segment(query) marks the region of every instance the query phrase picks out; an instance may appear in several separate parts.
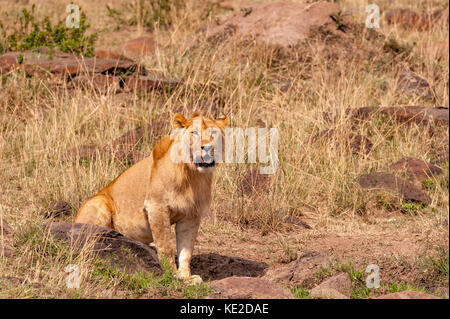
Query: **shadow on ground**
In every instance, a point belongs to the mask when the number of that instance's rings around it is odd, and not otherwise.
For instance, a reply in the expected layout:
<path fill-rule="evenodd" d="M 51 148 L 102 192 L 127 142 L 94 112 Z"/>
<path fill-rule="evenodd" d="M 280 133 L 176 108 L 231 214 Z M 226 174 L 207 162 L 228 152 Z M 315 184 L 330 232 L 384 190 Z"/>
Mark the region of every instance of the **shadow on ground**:
<path fill-rule="evenodd" d="M 201 276 L 203 280 L 219 280 L 227 277 L 236 276 L 240 276 L 257 277 L 262 275 L 264 271 L 268 266 L 266 263 L 247 260 L 242 258 L 225 256 L 213 253 L 201 254 L 193 256 L 191 262 L 191 270 L 192 274 L 199 275 Z"/>

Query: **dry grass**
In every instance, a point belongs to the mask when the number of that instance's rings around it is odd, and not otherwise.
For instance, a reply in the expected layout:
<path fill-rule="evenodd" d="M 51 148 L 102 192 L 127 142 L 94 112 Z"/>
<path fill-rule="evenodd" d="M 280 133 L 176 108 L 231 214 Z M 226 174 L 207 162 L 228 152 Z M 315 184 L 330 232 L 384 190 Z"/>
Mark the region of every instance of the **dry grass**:
<path fill-rule="evenodd" d="M 411 225 L 432 231 L 436 222 L 448 221 L 449 206 L 448 185 L 448 163 L 439 162 L 445 173 L 435 178 L 430 194 L 433 203 L 411 218 L 400 213 L 400 204 L 388 196 L 375 195 L 359 190 L 354 179 L 362 173 L 383 170 L 402 157 L 408 156 L 436 162 L 438 152 L 448 145 L 448 128 L 437 128 L 432 137 L 419 125 L 405 126 L 382 118 L 353 127 L 350 119 L 345 116 L 345 109 L 371 105 L 393 106 L 402 105 L 449 105 L 449 58 L 422 54 L 414 48 L 410 54 L 396 55 L 382 48 L 383 40 L 362 40 L 366 31 L 355 39 L 319 45 L 312 39 L 309 47 L 300 52 L 237 43 L 230 47 L 223 43 L 210 44 L 195 32 L 207 21 L 227 13 L 205 2 L 186 1 L 185 7 L 167 30 L 156 26 L 155 37 L 159 48 L 143 62 L 151 72 L 180 79 L 186 84 L 170 93 L 131 94 L 128 106 L 121 108 L 115 106 L 115 94 L 101 95 L 92 91 L 76 90 L 17 74 L 4 78 L 0 91 L 0 206 L 2 215 L 14 229 L 15 253 L 13 259 L 0 258 L 0 275 L 23 278 L 23 284 L 7 286 L 0 282 L 0 297 L 112 297 L 120 290 L 125 297 L 131 294 L 120 283 L 123 277 L 115 277 L 116 283 L 91 279 L 96 260 L 90 253 L 76 253 L 67 247 L 61 247 L 39 229 L 46 220 L 41 212 L 51 201 L 64 200 L 77 207 L 81 201 L 91 196 L 129 166 L 104 153 L 98 160 L 85 163 L 59 161 L 61 154 L 74 147 L 86 144 L 104 145 L 125 132 L 142 124 L 165 121 L 165 134 L 169 132 L 169 113 L 181 106 L 188 112 L 190 106 L 203 99 L 217 102 L 221 111 L 229 114 L 234 127 L 255 127 L 258 119 L 279 130 L 280 169 L 270 178 L 272 183 L 268 194 L 258 198 L 242 196 L 236 189 L 249 165 L 225 164 L 217 169 L 211 218 L 204 223 L 202 236 L 208 237 L 209 228 L 220 229 L 230 223 L 241 238 L 249 227 L 259 233 L 272 233 L 302 250 L 303 243 L 328 233 L 379 237 L 393 229 L 406 238 L 411 232 Z M 117 26 L 106 13 L 106 1 L 86 1 L 78 1 L 86 13 L 94 31 L 99 33 L 98 47 L 113 47 L 130 37 L 138 35 L 137 26 Z M 448 26 L 443 22 L 426 31 L 417 32 L 382 23 L 380 33 L 404 45 L 426 44 L 449 40 Z M 399 71 L 410 68 L 428 80 L 437 100 L 432 102 L 394 91 Z M 304 216 L 316 229 L 300 239 L 284 229 L 282 221 L 285 215 Z M 386 1 L 376 2 L 384 10 L 401 7 L 430 10 L 445 7 L 445 1 Z M 85 279 L 82 289 L 75 293 L 64 288 L 65 266 L 74 263 L 80 265 Z M 369 154 L 353 154 L 347 142 L 343 144 L 349 131 L 368 136 L 375 146 Z M 38 6 L 36 15 L 61 19 L 65 14 L 65 5 L 55 0 L 46 0 L 47 5 Z M 365 19 L 364 7 L 358 0 L 338 1 L 343 9 L 353 9 L 356 21 L 363 23 Z M 448 246 L 448 226 L 433 238 L 435 246 Z M 330 128 L 336 129 L 334 139 L 315 139 L 317 133 Z M 148 155 L 157 139 L 149 136 L 140 149 Z M 372 218 L 376 214 L 393 216 L 400 225 Z M 15 1 L 7 1 L 1 13 L 17 11 Z M 291 88 L 286 91 L 280 89 L 286 82 Z M 162 296 L 148 292 L 146 296 Z M 335 57 L 328 56 L 331 49 Z"/>

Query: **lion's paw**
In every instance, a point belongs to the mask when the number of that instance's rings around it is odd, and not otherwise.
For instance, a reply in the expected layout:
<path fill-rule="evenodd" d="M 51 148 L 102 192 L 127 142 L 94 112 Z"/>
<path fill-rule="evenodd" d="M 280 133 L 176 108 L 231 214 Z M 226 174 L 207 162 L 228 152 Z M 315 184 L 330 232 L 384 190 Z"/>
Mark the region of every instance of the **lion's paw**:
<path fill-rule="evenodd" d="M 201 284 L 203 281 L 201 277 L 197 275 L 193 275 L 189 276 L 186 280 L 186 283 L 190 285 L 192 285 Z"/>

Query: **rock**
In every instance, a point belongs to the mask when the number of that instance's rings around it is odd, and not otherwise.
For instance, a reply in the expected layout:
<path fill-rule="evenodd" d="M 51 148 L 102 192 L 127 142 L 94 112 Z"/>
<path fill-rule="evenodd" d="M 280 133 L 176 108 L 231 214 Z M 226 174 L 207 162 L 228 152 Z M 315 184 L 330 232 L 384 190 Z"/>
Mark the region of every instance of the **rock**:
<path fill-rule="evenodd" d="M 156 274 L 162 274 L 163 269 L 161 264 L 154 249 L 149 246 L 142 243 L 126 237 L 117 231 L 107 228 L 98 226 L 79 223 L 66 223 L 61 222 L 57 223 L 48 223 L 43 226 L 44 230 L 48 231 L 55 237 L 64 241 L 69 245 L 77 249 L 87 248 L 93 250 L 101 257 L 120 267 L 135 271 L 149 271 Z"/>
<path fill-rule="evenodd" d="M 437 297 L 436 296 L 416 291 L 402 291 L 400 292 L 392 293 L 385 295 L 380 296 L 375 299 L 441 299 Z"/>
<path fill-rule="evenodd" d="M 413 94 L 425 99 L 429 100 L 433 100 L 434 96 L 429 84 L 425 79 L 412 72 L 404 72 L 399 75 L 399 79 L 398 84 L 396 90 L 408 94 Z"/>
<path fill-rule="evenodd" d="M 312 229 L 312 227 L 308 224 L 297 217 L 293 216 L 287 216 L 284 218 L 284 222 L 287 223 L 288 223 L 303 227 L 307 229 Z"/>
<path fill-rule="evenodd" d="M 288 1 L 276 2 L 252 3 L 242 10 L 238 11 L 218 25 L 214 24 L 208 27 L 205 35 L 209 41 L 215 42 L 219 42 L 236 35 L 242 40 L 259 40 L 271 45 L 279 45 L 285 47 L 293 46 L 303 41 L 309 36 L 311 29 L 319 26 L 330 31 L 330 32 L 344 34 L 338 28 L 336 22 L 330 17 L 339 12 L 340 8 L 337 4 L 325 2 L 305 3 L 300 3 Z M 349 23 L 351 16 L 344 16 L 343 19 L 344 24 Z"/>
<path fill-rule="evenodd" d="M 123 150 L 130 151 L 135 150 L 138 145 L 141 144 L 144 138 L 144 133 L 146 130 L 146 128 L 142 126 L 139 126 L 134 129 L 127 132 L 121 136 L 112 141 L 112 148 L 116 150 Z"/>
<path fill-rule="evenodd" d="M 268 265 L 262 262 L 258 262 L 236 257 L 223 256 L 213 253 L 208 254 L 194 255 L 191 261 L 191 273 L 198 275 L 204 280 L 217 280 L 233 276 L 256 277 L 261 276 Z"/>
<path fill-rule="evenodd" d="M 279 266 L 268 269 L 262 278 L 267 279 L 271 281 L 280 282 L 291 285 L 299 285 L 303 287 L 311 287 L 315 282 L 316 271 L 317 272 L 323 267 L 328 267 L 330 264 L 330 260 L 328 256 L 316 251 L 309 251 L 300 256 L 297 260 L 283 266 Z"/>
<path fill-rule="evenodd" d="M 121 78 L 117 76 L 106 75 L 102 74 L 94 74 L 89 76 L 81 75 L 74 77 L 71 82 L 74 87 L 91 88 L 104 94 L 109 93 L 115 93 L 119 91 L 121 87 L 120 84 Z"/>
<path fill-rule="evenodd" d="M 420 124 L 430 124 L 432 123 L 442 125 L 449 125 L 449 109 L 444 107 L 431 107 L 409 106 L 404 107 L 364 107 L 356 109 L 347 109 L 346 112 L 356 119 L 370 120 L 375 114 L 383 114 L 394 118 L 397 122 L 406 123 L 412 122 Z"/>
<path fill-rule="evenodd" d="M 0 214 L 0 259 L 3 257 L 10 257 L 12 254 L 13 250 L 13 246 L 11 238 L 10 238 L 13 232 L 11 228 L 3 218 Z M 1 215 L 1 210 L 0 213 Z"/>
<path fill-rule="evenodd" d="M 439 60 L 440 59 L 444 60 L 445 58 L 449 56 L 449 42 L 447 41 L 438 41 L 436 42 L 422 42 L 417 45 L 416 48 L 424 57 L 426 57 Z"/>
<path fill-rule="evenodd" d="M 431 204 L 431 198 L 424 192 L 412 184 L 404 180 L 389 173 L 385 172 L 377 172 L 368 174 L 361 175 L 358 179 L 359 185 L 364 189 L 370 189 L 374 190 L 381 189 L 392 190 L 396 192 L 404 201 L 408 201 Z"/>
<path fill-rule="evenodd" d="M 8 235 L 12 234 L 12 230 L 11 228 L 3 218 L 0 214 L 0 235 Z"/>
<path fill-rule="evenodd" d="M 147 36 L 143 36 L 127 41 L 123 45 L 119 47 L 117 51 L 121 53 L 120 54 L 130 58 L 141 58 L 145 56 L 153 53 L 155 49 L 155 43 L 152 37 Z"/>
<path fill-rule="evenodd" d="M 346 273 L 341 273 L 325 280 L 319 285 L 315 287 L 311 290 L 311 296 L 315 298 L 338 299 L 348 299 L 352 292 L 352 283 L 348 274 Z"/>
<path fill-rule="evenodd" d="M 95 57 L 99 59 L 106 59 L 123 60 L 127 60 L 132 61 L 132 60 L 123 55 L 119 53 L 114 52 L 109 50 L 100 50 L 96 52 Z"/>
<path fill-rule="evenodd" d="M 357 155 L 362 153 L 366 155 L 370 153 L 373 147 L 373 143 L 366 136 L 359 134 L 352 133 L 352 132 L 348 133 L 344 133 L 344 136 L 336 136 L 336 130 L 332 129 L 328 129 L 318 133 L 314 140 L 321 137 L 328 139 L 333 139 L 333 143 L 336 143 L 340 145 L 348 145 L 353 154 Z"/>
<path fill-rule="evenodd" d="M 47 50 L 43 50 L 38 52 L 31 51 L 17 52 L 10 52 L 6 53 L 0 57 L 0 73 L 4 73 L 9 72 L 19 67 L 23 68 L 26 74 L 32 76 L 55 75 L 61 75 L 73 77 L 80 74 L 87 74 L 98 73 L 118 75 L 124 73 L 133 73 L 137 68 L 136 64 L 128 60 L 106 59 L 100 59 L 93 57 L 88 57 L 76 56 L 68 53 L 60 52 L 55 52 L 51 53 Z"/>
<path fill-rule="evenodd" d="M 443 297 L 444 298 L 449 299 L 449 287 L 439 287 L 435 289 L 434 292 L 435 293 Z"/>
<path fill-rule="evenodd" d="M 386 21 L 390 24 L 395 24 L 400 26 L 406 29 L 421 30 L 428 30 L 442 18 L 445 16 L 443 10 L 436 10 L 431 13 L 418 13 L 409 9 L 395 9 L 389 11 L 385 13 L 385 17 Z"/>
<path fill-rule="evenodd" d="M 335 289 L 331 288 L 318 289 L 314 288 L 311 291 L 311 297 L 317 299 L 350 299 L 348 296 L 344 295 Z"/>
<path fill-rule="evenodd" d="M 48 206 L 47 210 L 43 214 L 47 217 L 58 217 L 71 215 L 73 210 L 72 206 L 68 203 L 64 201 L 58 201 L 54 202 L 51 202 Z"/>
<path fill-rule="evenodd" d="M 419 181 L 422 181 L 426 179 L 435 175 L 439 175 L 442 173 L 442 169 L 435 165 L 416 158 L 406 157 L 389 166 L 390 170 L 407 170 L 411 177 Z"/>
<path fill-rule="evenodd" d="M 255 194 L 259 196 L 264 194 L 268 192 L 270 184 L 270 177 L 266 174 L 260 174 L 257 168 L 247 170 L 242 179 L 241 183 L 238 188 L 238 193 L 248 196 Z"/>
<path fill-rule="evenodd" d="M 171 80 L 167 79 L 150 77 L 150 76 L 133 75 L 126 78 L 125 85 L 128 90 L 148 91 L 149 92 L 155 90 L 171 90 L 181 84 L 181 82 L 176 80 Z"/>
<path fill-rule="evenodd" d="M 219 291 L 207 297 L 209 299 L 283 299 L 294 299 L 293 294 L 286 290 L 266 280 L 260 278 L 246 277 L 241 277 L 233 276 L 220 280 L 212 281 L 210 285 L 212 289 Z"/>
<path fill-rule="evenodd" d="M 101 150 L 98 146 L 94 145 L 83 145 L 76 147 L 69 150 L 61 156 L 61 160 L 66 162 L 74 160 L 93 160 L 97 159 L 97 158 L 101 152 Z"/>

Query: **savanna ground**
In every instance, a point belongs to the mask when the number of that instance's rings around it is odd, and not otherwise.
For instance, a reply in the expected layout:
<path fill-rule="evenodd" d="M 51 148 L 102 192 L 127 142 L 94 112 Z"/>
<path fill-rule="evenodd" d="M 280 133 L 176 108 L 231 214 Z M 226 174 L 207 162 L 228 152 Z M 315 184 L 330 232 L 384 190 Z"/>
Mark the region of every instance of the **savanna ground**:
<path fill-rule="evenodd" d="M 192 105 L 204 100 L 217 104 L 220 112 L 230 115 L 232 127 L 256 127 L 259 119 L 279 130 L 279 170 L 270 177 L 271 185 L 267 193 L 245 196 L 236 189 L 250 164 L 223 164 L 216 170 L 211 215 L 203 221 L 194 254 L 213 253 L 264 262 L 271 266 L 287 263 L 308 250 L 317 250 L 331 257 L 336 265 L 316 275 L 321 278 L 343 269 L 351 274 L 354 288 L 352 298 L 363 298 L 400 290 L 416 290 L 434 293 L 439 287 L 448 287 L 448 263 L 449 167 L 439 154 L 448 150 L 448 127 L 435 127 L 432 134 L 418 124 L 404 125 L 383 117 L 354 126 L 345 113 L 345 109 L 366 106 L 449 106 L 449 63 L 447 54 L 425 53 L 419 47 L 449 40 L 448 26 L 444 21 L 425 31 L 411 30 L 381 22 L 379 32 L 385 36 L 384 40 L 367 37 L 363 30 L 353 40 L 336 40 L 329 43 L 312 39 L 308 45 L 295 50 L 269 47 L 261 44 L 209 42 L 197 32 L 203 25 L 231 13 L 208 1 L 185 1 L 181 9 L 164 14 L 170 25 L 154 25 L 151 20 L 136 24 L 140 14 L 125 5 L 136 1 L 77 0 L 91 25 L 88 31 L 98 33 L 96 48 L 114 48 L 127 40 L 143 34 L 152 34 L 157 44 L 154 54 L 145 57 L 143 63 L 149 71 L 159 75 L 181 80 L 183 85 L 171 91 L 127 94 L 125 106 L 118 106 L 115 94 L 99 94 L 91 90 L 72 89 L 18 73 L 3 77 L 0 92 L 0 193 L 1 215 L 14 231 L 12 238 L 13 255 L 0 257 L 0 298 L 26 298 L 203 297 L 210 292 L 208 285 L 189 287 L 167 275 L 161 278 L 144 275 L 130 275 L 104 265 L 90 252 L 76 252 L 41 232 L 41 225 L 49 221 L 42 212 L 51 201 L 65 200 L 75 207 L 72 215 L 61 220 L 71 222 L 80 203 L 100 190 L 130 165 L 103 153 L 97 161 L 79 162 L 62 162 L 59 157 L 67 150 L 83 144 L 103 145 L 141 124 L 163 122 L 165 134 L 170 132 L 170 116 L 181 107 L 188 117 Z M 426 207 L 405 204 L 388 193 L 362 191 L 354 180 L 361 174 L 385 170 L 389 165 L 406 156 L 433 162 L 443 169 L 443 173 L 428 180 L 425 187 L 433 202 Z M 34 15 L 57 21 L 65 18 L 67 1 L 2 1 L 1 18 L 37 3 Z M 399 71 L 410 69 L 427 79 L 432 87 L 435 101 L 395 91 Z M 377 0 L 380 9 L 409 8 L 420 11 L 448 8 L 448 1 Z M 348 143 L 340 143 L 350 131 L 368 136 L 374 145 L 368 154 L 353 154 Z M 378 264 L 381 270 L 381 289 L 370 291 L 364 287 L 365 269 L 368 264 Z M 80 289 L 67 289 L 65 266 L 76 263 L 81 268 L 82 282 Z M 356 22 L 365 23 L 365 3 L 354 0 L 337 1 L 343 10 L 351 9 Z M 161 136 L 149 134 L 139 149 L 147 155 Z M 337 132 L 334 139 L 315 140 L 317 133 L 331 127 Z M 311 229 L 282 222 L 287 215 L 298 217 L 309 225 Z M 298 297 L 308 297 L 308 287 L 293 287 Z M 124 18 L 120 20 L 107 10 L 107 4 Z M 388 41 L 397 47 L 383 45 Z"/>

